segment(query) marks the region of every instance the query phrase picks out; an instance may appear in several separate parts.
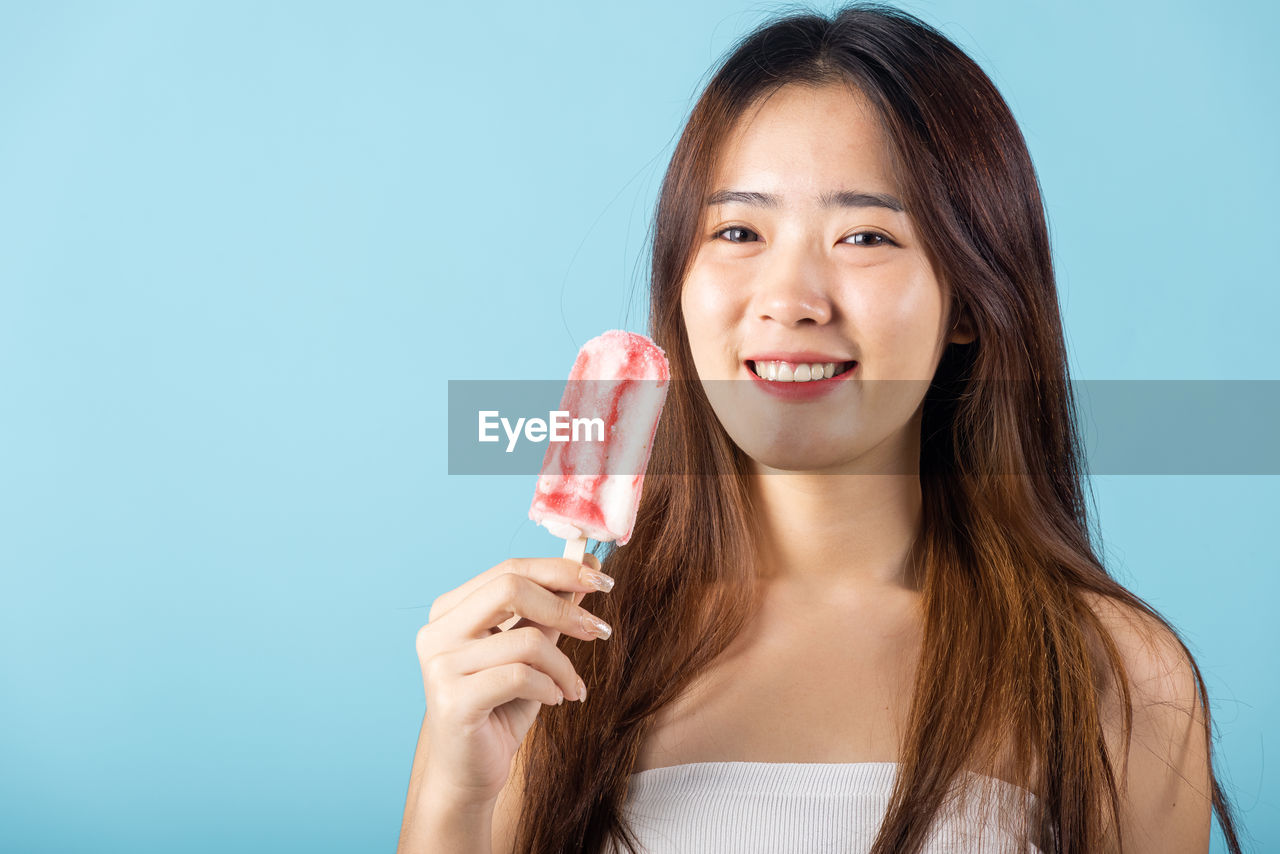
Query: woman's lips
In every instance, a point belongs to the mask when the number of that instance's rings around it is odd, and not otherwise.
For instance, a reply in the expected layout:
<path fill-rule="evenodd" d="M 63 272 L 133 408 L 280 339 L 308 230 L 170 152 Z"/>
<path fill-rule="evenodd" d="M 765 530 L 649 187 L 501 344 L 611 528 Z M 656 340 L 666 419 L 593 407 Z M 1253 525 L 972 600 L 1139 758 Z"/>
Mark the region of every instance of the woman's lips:
<path fill-rule="evenodd" d="M 860 364 L 854 360 L 848 369 L 834 376 L 818 380 L 796 381 L 767 380 L 757 375 L 751 364 L 744 362 L 744 367 L 750 377 L 761 390 L 774 396 L 786 400 L 810 400 L 832 393 L 845 380 L 853 376 Z"/>

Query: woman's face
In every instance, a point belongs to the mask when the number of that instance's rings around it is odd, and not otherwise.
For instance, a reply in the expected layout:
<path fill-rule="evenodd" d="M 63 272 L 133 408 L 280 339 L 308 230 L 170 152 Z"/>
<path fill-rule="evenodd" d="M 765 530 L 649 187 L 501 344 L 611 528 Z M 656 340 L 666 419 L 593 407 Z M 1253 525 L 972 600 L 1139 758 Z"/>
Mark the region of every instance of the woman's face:
<path fill-rule="evenodd" d="M 718 416 L 731 438 L 758 464 L 784 470 L 915 472 L 920 406 L 947 342 L 973 340 L 966 326 L 948 334 L 949 295 L 934 275 L 892 175 L 889 150 L 868 103 L 852 87 L 787 85 L 745 114 L 722 148 L 694 261 L 682 290 L 682 309 L 696 371 Z M 823 378 L 795 381 L 814 374 L 820 364 Z"/>

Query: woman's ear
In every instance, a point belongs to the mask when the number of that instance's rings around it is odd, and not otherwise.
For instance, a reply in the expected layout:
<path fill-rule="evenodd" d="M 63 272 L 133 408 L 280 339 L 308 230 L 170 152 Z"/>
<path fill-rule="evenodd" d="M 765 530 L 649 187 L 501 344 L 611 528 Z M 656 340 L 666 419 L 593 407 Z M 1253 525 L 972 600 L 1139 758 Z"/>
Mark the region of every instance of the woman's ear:
<path fill-rule="evenodd" d="M 976 340 L 977 335 L 969 313 L 965 308 L 957 309 L 957 316 L 947 339 L 947 343 L 968 344 Z"/>

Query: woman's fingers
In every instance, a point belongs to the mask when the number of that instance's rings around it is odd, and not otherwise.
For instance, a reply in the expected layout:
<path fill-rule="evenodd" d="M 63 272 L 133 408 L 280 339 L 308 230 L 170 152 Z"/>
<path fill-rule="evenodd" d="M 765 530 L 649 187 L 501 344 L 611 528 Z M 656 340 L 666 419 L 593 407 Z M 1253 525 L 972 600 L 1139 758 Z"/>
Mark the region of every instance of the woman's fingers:
<path fill-rule="evenodd" d="M 580 699 L 578 687 L 579 677 L 569 658 L 536 627 L 530 626 L 505 632 L 500 636 L 472 642 L 444 656 L 446 667 L 461 677 L 484 675 L 487 671 L 504 668 L 513 663 L 522 663 L 549 677 L 553 684 L 551 694 L 547 694 L 541 680 L 529 680 L 535 691 L 542 692 L 528 698 L 556 703 L 555 687 L 569 700 Z M 496 688 L 489 680 L 497 680 L 500 688 L 502 676 L 488 676 L 477 690 L 490 691 Z M 501 698 L 500 693 L 483 694 L 484 699 Z M 508 670 L 508 676 L 513 679 L 519 678 Z"/>
<path fill-rule="evenodd" d="M 495 629 L 493 633 L 500 631 L 508 631 L 529 626 L 536 626 L 537 623 L 524 617 L 517 615 L 505 621 L 498 629 Z M 559 639 L 560 631 L 550 629 L 543 629 L 544 633 L 553 643 Z M 587 593 L 574 593 L 572 599 L 573 605 L 580 605 Z"/>
<path fill-rule="evenodd" d="M 504 663 L 467 676 L 460 676 L 453 672 L 448 660 L 452 653 L 433 658 L 425 674 L 427 712 L 436 722 L 452 728 L 459 726 L 471 728 L 489 720 L 494 709 L 513 701 L 523 699 L 551 705 L 559 704 L 561 691 L 551 677 L 531 665 L 518 661 Z"/>
<path fill-rule="evenodd" d="M 520 628 L 534 624 L 533 622 L 517 615 L 504 622 L 497 630 L 505 631 Z M 587 553 L 584 558 L 589 568 L 597 572 L 601 571 L 601 561 L 593 554 Z M 574 605 L 580 605 L 589 591 L 584 592 L 573 592 L 572 601 Z M 547 635 L 553 642 L 558 639 L 559 632 Z"/>
<path fill-rule="evenodd" d="M 555 645 L 561 631 L 586 640 L 610 634 L 608 627 L 593 628 L 590 614 L 578 604 L 593 587 L 585 576 L 600 568 L 595 558 L 578 562 L 557 557 L 506 560 L 437 599 L 432 605 L 428 623 L 419 629 L 416 641 L 426 695 L 431 761 L 441 778 L 459 781 L 464 790 L 482 793 L 485 799 L 496 799 L 508 778 L 513 752 L 510 741 L 520 742 L 535 719 L 539 705 L 583 698 L 573 664 Z M 495 627 L 508 623 L 514 630 L 503 632 Z M 513 628 L 526 620 L 529 626 Z"/>
<path fill-rule="evenodd" d="M 612 629 L 578 604 L 558 595 L 535 581 L 523 576 L 508 574 L 495 579 L 471 597 L 476 603 L 465 602 L 456 610 L 468 613 L 468 623 L 474 618 L 483 626 L 495 625 L 517 615 L 541 627 L 584 640 L 610 636 Z"/>
<path fill-rule="evenodd" d="M 558 705 L 561 700 L 562 691 L 551 677 L 541 671 L 526 664 L 516 662 L 486 670 L 467 678 L 463 683 L 472 689 L 471 704 L 489 710 L 515 699 L 532 699 L 547 705 Z"/>
<path fill-rule="evenodd" d="M 432 622 L 446 615 L 477 590 L 506 574 L 520 575 L 529 578 L 554 591 L 588 592 L 593 589 L 581 576 L 583 566 L 565 558 L 509 558 L 470 579 L 458 587 L 441 595 L 432 603 L 427 622 Z M 589 554 L 590 559 L 595 560 L 594 569 L 599 570 L 599 560 Z"/>
<path fill-rule="evenodd" d="M 547 637 L 554 642 L 560 632 L 586 641 L 609 636 L 613 630 L 580 606 L 557 595 L 543 585 L 548 583 L 568 586 L 572 581 L 566 582 L 563 577 L 563 567 L 530 568 L 531 573 L 561 573 L 561 578 L 538 581 L 521 574 L 504 573 L 475 590 L 461 603 L 429 625 L 432 630 L 426 633 L 428 640 L 452 648 L 467 640 L 486 638 L 494 634 L 494 627 L 507 622 L 517 615 L 547 631 Z M 419 651 L 424 660 L 437 650 L 427 648 Z M 573 565 L 568 561 L 548 560 L 548 563 Z"/>

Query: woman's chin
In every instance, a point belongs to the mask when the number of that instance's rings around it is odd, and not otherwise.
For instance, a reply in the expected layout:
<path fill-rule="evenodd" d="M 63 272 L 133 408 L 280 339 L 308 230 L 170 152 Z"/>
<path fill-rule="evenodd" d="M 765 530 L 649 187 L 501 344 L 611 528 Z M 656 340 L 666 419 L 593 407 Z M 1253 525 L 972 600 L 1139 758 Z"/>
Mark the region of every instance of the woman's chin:
<path fill-rule="evenodd" d="M 796 473 L 805 472 L 825 472 L 836 473 L 856 462 L 856 457 L 852 458 L 847 449 L 834 449 L 828 446 L 809 447 L 790 443 L 783 446 L 739 446 L 755 465 L 758 470 L 767 470 Z"/>
<path fill-rule="evenodd" d="M 892 453 L 893 449 L 882 442 L 855 445 L 847 440 L 843 442 L 827 442 L 812 438 L 805 442 L 772 439 L 768 441 L 743 441 L 733 436 L 736 445 L 748 457 L 756 473 L 806 473 L 836 475 L 861 474 L 884 475 L 919 475 L 918 461 L 909 455 Z"/>

